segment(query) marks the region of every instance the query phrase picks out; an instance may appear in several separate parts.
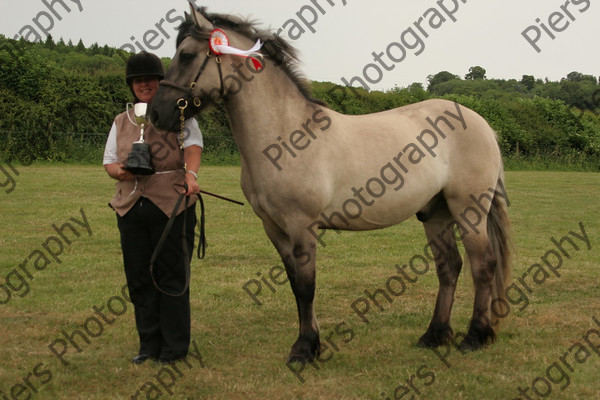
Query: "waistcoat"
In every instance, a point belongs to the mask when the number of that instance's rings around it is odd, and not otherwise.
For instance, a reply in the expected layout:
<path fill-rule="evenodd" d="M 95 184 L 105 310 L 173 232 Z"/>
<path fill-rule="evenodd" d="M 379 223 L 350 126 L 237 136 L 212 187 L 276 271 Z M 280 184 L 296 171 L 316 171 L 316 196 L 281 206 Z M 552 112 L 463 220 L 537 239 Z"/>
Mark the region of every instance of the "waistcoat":
<path fill-rule="evenodd" d="M 185 181 L 185 175 L 176 133 L 160 132 L 151 125 L 144 128 L 144 141 L 150 146 L 155 174 L 143 176 L 137 175 L 133 181 L 117 181 L 116 186 L 116 192 L 109 204 L 120 216 L 124 216 L 142 196 L 153 202 L 166 216 L 170 217 L 183 188 L 174 184 L 184 185 Z M 141 128 L 130 121 L 125 111 L 115 118 L 115 123 L 117 130 L 117 155 L 118 161 L 126 166 L 128 154 L 131 152 L 133 143 L 139 139 Z M 197 200 L 197 196 L 189 196 L 188 207 Z M 181 213 L 186 208 L 183 201 L 175 214 Z M 129 110 L 131 118 L 135 122 L 133 110 Z"/>

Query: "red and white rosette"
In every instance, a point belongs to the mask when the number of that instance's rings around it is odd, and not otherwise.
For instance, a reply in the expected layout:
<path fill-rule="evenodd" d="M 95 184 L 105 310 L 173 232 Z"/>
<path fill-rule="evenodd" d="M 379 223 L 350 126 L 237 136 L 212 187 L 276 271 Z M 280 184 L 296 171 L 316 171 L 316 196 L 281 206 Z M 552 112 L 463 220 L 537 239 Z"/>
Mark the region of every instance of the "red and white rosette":
<path fill-rule="evenodd" d="M 257 71 L 263 68 L 261 62 L 256 58 L 251 56 L 254 54 L 260 55 L 259 51 L 262 47 L 262 43 L 259 39 L 251 49 L 245 50 L 238 49 L 229 45 L 229 40 L 225 32 L 220 29 L 214 29 L 211 34 L 209 41 L 211 51 L 216 55 L 229 54 L 251 59 L 255 68 Z"/>

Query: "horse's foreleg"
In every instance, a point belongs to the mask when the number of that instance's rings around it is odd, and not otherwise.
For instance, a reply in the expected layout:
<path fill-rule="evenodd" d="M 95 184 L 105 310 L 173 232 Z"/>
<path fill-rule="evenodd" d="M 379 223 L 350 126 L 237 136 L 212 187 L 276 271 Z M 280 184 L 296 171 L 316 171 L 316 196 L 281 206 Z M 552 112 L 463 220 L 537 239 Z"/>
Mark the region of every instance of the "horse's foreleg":
<path fill-rule="evenodd" d="M 450 317 L 454 300 L 454 295 L 458 279 L 462 266 L 462 261 L 455 240 L 452 220 L 446 209 L 423 223 L 431 250 L 435 259 L 439 285 L 439 289 L 432 318 L 428 328 L 424 335 L 418 341 L 419 345 L 432 348 L 453 343 L 453 333 L 450 323 Z"/>
<path fill-rule="evenodd" d="M 304 363 L 313 361 L 314 357 L 320 355 L 320 348 L 319 329 L 313 305 L 316 283 L 315 265 L 316 243 L 295 245 L 291 255 L 282 256 L 291 285 L 296 299 L 299 321 L 299 336 L 292 347 L 288 358 L 288 362 L 297 362 Z"/>
<path fill-rule="evenodd" d="M 297 235 L 288 235 L 275 226 L 264 223 L 265 230 L 282 258 L 290 284 L 296 300 L 299 320 L 299 335 L 292 347 L 287 362 L 297 362 L 304 363 L 313 361 L 314 357 L 320 355 L 320 342 L 318 325 L 313 305 L 316 283 L 315 261 L 316 257 L 316 243 L 305 234 Z"/>

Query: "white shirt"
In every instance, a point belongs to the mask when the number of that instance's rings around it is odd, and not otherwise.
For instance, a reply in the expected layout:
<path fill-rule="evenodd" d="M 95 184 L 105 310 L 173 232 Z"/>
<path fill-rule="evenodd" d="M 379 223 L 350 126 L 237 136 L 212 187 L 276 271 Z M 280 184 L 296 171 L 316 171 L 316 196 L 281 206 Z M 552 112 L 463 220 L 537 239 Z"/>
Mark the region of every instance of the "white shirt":
<path fill-rule="evenodd" d="M 196 145 L 203 148 L 203 138 L 198 124 L 195 118 L 190 118 L 185 121 L 185 126 L 184 149 L 192 145 Z M 111 164 L 119 162 L 117 155 L 117 131 L 116 124 L 113 122 L 105 147 L 103 162 L 103 165 Z"/>

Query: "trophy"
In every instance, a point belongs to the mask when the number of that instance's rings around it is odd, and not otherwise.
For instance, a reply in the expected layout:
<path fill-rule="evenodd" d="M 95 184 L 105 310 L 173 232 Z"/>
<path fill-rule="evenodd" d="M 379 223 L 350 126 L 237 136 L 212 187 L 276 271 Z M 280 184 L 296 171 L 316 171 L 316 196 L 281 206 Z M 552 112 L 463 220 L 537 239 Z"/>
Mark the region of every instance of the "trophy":
<path fill-rule="evenodd" d="M 150 175 L 155 173 L 154 169 L 152 165 L 150 147 L 144 140 L 144 131 L 145 127 L 148 123 L 146 116 L 148 103 L 136 103 L 133 107 L 134 109 L 135 123 L 131 118 L 129 114 L 129 104 L 127 104 L 127 113 L 128 117 L 133 124 L 140 127 L 140 136 L 138 140 L 132 144 L 132 150 L 128 156 L 127 165 L 124 169 L 128 170 L 135 175 Z"/>

